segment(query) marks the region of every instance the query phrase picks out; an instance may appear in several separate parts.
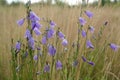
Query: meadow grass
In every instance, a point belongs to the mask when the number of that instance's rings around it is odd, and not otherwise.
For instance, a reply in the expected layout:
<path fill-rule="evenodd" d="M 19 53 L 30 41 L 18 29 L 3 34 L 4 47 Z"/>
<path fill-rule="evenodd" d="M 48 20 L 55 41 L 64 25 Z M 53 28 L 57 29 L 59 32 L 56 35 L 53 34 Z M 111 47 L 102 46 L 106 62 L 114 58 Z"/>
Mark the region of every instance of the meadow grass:
<path fill-rule="evenodd" d="M 57 71 L 53 70 L 53 74 L 51 80 L 62 80 L 60 79 L 67 80 L 80 80 L 81 77 L 81 80 L 119 80 L 120 78 L 120 70 L 119 72 L 120 66 L 119 50 L 116 52 L 112 51 L 107 44 L 108 43 L 112 42 L 113 43 L 120 44 L 119 34 L 120 15 L 119 17 L 120 8 L 108 7 L 100 7 L 102 8 L 95 7 L 83 8 L 83 10 L 89 10 L 94 13 L 94 17 L 90 20 L 88 18 L 84 13 L 82 16 L 89 21 L 86 25 L 86 28 L 89 24 L 95 27 L 95 33 L 93 34 L 97 35 L 100 28 L 106 22 L 104 21 L 108 21 L 108 25 L 105 28 L 103 32 L 102 38 L 98 41 L 92 40 L 93 43 L 95 47 L 98 47 L 93 52 L 84 48 L 85 43 L 85 39 L 83 38 L 80 39 L 80 44 L 79 53 L 76 59 L 79 60 L 79 64 L 75 69 L 70 66 L 71 65 L 74 59 L 70 56 L 74 56 L 75 48 L 71 48 L 72 44 L 77 41 L 77 36 L 78 26 L 77 22 L 80 15 L 80 7 L 75 7 L 71 8 L 67 7 L 49 6 L 41 6 L 37 5 L 31 7 L 32 9 L 40 18 L 49 19 L 53 20 L 65 35 L 69 43 L 67 47 L 68 51 L 64 53 L 60 52 L 62 53 L 62 58 L 59 59 L 63 62 L 63 66 L 66 65 L 62 71 Z M 0 76 L 1 80 L 12 80 L 12 71 L 10 65 L 11 67 L 11 56 L 12 56 L 10 51 L 11 39 L 12 37 L 14 40 L 14 44 L 15 46 L 16 41 L 20 39 L 24 40 L 24 33 L 26 29 L 27 24 L 27 20 L 25 23 L 22 27 L 16 27 L 18 26 L 16 23 L 17 20 L 26 16 L 26 10 L 24 6 L 19 6 L 15 7 L 12 6 L 8 7 L 0 7 L 0 16 L 1 14 L 0 22 L 1 26 L 0 33 L 0 44 L 1 42 L 0 49 Z M 92 66 L 83 62 L 81 58 L 82 55 L 83 55 L 94 62 L 96 66 Z M 23 74 L 24 72 L 22 79 L 26 80 L 29 79 L 27 73 L 26 67 L 29 68 L 26 65 L 24 70 L 23 68 Z M 48 79 L 46 78 L 48 74 L 44 75 L 38 75 L 36 79 L 33 80 L 39 79 L 46 80 Z M 45 61 L 49 61 L 51 63 L 52 61 L 50 60 L 52 60 L 50 56 L 46 56 L 46 60 L 43 61 L 45 65 Z M 44 30 L 48 23 L 40 22 L 43 26 L 42 30 L 40 31 Z M 62 46 L 57 46 L 57 51 L 63 50 Z M 37 40 L 41 40 L 41 37 L 37 37 L 35 36 Z M 89 35 L 87 36 L 91 38 L 91 34 L 87 34 Z M 60 45 L 60 41 L 59 40 L 58 45 Z M 50 42 L 54 42 L 52 39 Z M 40 69 L 39 65 L 37 69 Z M 67 70 L 65 67 L 68 67 Z M 86 54 L 84 54 L 84 50 Z M 44 56 L 43 58 L 40 59 L 44 59 Z M 72 73 L 70 72 L 73 71 Z"/>

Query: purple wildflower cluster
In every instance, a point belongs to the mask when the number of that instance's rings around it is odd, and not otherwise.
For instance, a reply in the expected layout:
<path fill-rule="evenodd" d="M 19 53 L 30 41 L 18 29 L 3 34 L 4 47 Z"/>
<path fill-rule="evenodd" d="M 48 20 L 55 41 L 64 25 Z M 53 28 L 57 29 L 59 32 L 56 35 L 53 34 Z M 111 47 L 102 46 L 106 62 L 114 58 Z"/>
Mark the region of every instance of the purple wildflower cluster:
<path fill-rule="evenodd" d="M 48 55 L 50 55 L 53 59 L 55 55 L 56 57 L 57 52 L 58 52 L 56 48 L 56 46 L 54 46 L 54 44 L 49 43 L 49 41 L 52 37 L 53 39 L 55 34 L 56 36 L 54 37 L 58 36 L 57 37 L 61 42 L 61 44 L 64 48 L 65 46 L 66 52 L 67 50 L 66 46 L 68 45 L 68 42 L 65 36 L 62 32 L 62 31 L 58 29 L 58 31 L 55 31 L 56 23 L 54 21 L 50 20 L 49 22 L 49 26 L 46 28 L 44 33 L 43 34 L 42 33 L 41 31 L 40 31 L 42 27 L 43 26 L 39 23 L 41 19 L 32 11 L 30 11 L 28 16 L 25 18 L 23 18 L 17 21 L 18 26 L 22 26 L 27 18 L 28 22 L 30 21 L 30 22 L 27 29 L 26 30 L 24 36 L 26 38 L 27 42 L 27 46 L 28 50 L 25 51 L 25 57 L 27 57 L 29 53 L 29 50 L 34 50 L 34 53 L 36 49 L 37 53 L 37 55 L 36 53 L 33 57 L 32 55 L 32 60 L 36 61 L 34 62 L 38 61 L 40 55 L 41 57 L 42 55 L 42 50 L 44 49 L 40 47 L 43 45 L 45 45 L 45 51 L 47 51 Z M 90 34 L 93 34 L 95 30 L 96 29 L 92 26 L 88 26 L 88 28 L 86 31 L 84 27 L 86 25 L 87 21 L 86 22 L 85 18 L 81 17 L 79 19 L 80 27 L 81 27 L 80 29 L 82 30 L 78 30 L 82 37 L 86 39 L 85 43 L 86 45 L 86 49 L 94 50 L 95 48 L 93 44 L 90 39 L 89 37 L 88 39 L 87 33 L 90 32 Z M 62 60 L 61 62 L 58 58 L 57 61 L 56 59 L 54 63 L 53 61 L 53 65 L 55 63 L 56 70 L 61 70 L 63 67 Z M 47 62 L 46 63 L 43 67 L 43 72 L 45 73 L 49 73 L 51 69 L 51 64 Z M 117 45 L 113 43 L 108 44 L 113 51 L 117 51 L 120 46 Z M 40 40 L 40 46 L 36 45 L 37 42 L 33 36 L 34 33 L 36 36 L 40 36 L 42 34 L 41 42 Z M 18 53 L 22 48 L 21 47 L 22 43 L 22 42 L 19 41 L 16 44 L 15 49 Z M 95 65 L 95 63 L 86 59 L 84 56 L 81 57 L 83 61 L 84 62 L 93 66 Z M 85 12 L 86 16 L 90 19 L 93 17 L 93 13 L 87 10 Z M 72 66 L 76 67 L 79 63 L 79 61 L 74 59 L 74 63 L 73 61 Z M 78 44 L 76 44 L 79 49 L 79 41 Z M 39 74 L 41 72 L 38 72 L 35 74 Z M 74 46 L 75 44 L 71 46 L 75 47 Z M 19 70 L 18 68 L 17 70 Z"/>

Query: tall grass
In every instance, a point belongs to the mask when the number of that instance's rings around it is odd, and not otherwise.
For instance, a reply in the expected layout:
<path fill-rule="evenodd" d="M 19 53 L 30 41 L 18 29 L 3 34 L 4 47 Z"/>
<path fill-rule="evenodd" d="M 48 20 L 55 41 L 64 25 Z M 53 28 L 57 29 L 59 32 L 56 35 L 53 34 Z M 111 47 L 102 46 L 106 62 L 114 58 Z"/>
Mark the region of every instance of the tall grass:
<path fill-rule="evenodd" d="M 21 58 L 19 63 L 22 63 L 23 67 L 21 68 L 19 72 L 16 72 L 16 68 L 22 64 L 13 67 L 14 72 L 17 75 L 13 76 L 10 66 L 11 55 L 10 50 L 11 38 L 14 38 L 14 41 L 13 46 L 15 46 L 15 42 L 20 39 L 23 40 L 25 39 L 23 37 L 27 24 L 24 24 L 23 27 L 19 28 L 16 23 L 17 19 L 21 18 L 26 16 L 26 11 L 24 7 L 20 6 L 20 7 L 1 8 L 0 11 L 1 16 L 1 20 L 0 22 L 3 27 L 1 27 L 0 35 L 0 39 L 1 43 L 0 50 L 1 55 L 2 65 L 1 69 L 3 74 L 8 77 L 9 80 L 18 78 L 22 80 L 27 79 L 34 79 L 32 80 L 38 79 L 42 79 L 44 80 L 48 78 L 52 80 L 56 79 L 59 80 L 77 80 L 81 79 L 88 80 L 119 80 L 120 76 L 119 67 L 120 69 L 119 60 L 119 50 L 116 52 L 112 51 L 109 46 L 108 43 L 112 42 L 118 44 L 119 44 L 119 22 L 120 21 L 119 14 L 119 8 L 116 9 L 114 8 L 111 9 L 106 7 L 104 8 L 89 8 L 90 12 L 91 10 L 94 14 L 94 16 L 90 21 L 87 17 L 83 12 L 82 17 L 83 17 L 89 21 L 83 29 L 87 30 L 88 25 L 92 25 L 95 27 L 95 31 L 94 35 L 97 37 L 94 40 L 89 32 L 87 36 L 91 40 L 95 48 L 94 50 L 88 49 L 86 47 L 85 41 L 86 39 L 81 37 L 81 34 L 79 35 L 80 37 L 79 45 L 80 43 L 79 52 L 76 58 L 74 56 L 76 53 L 76 45 L 78 38 L 77 39 L 78 34 L 77 33 L 79 24 L 78 22 L 77 24 L 81 9 L 77 8 L 77 7 L 73 8 L 69 8 L 65 7 L 66 8 L 60 8 L 56 6 L 44 6 L 46 7 L 33 6 L 32 9 L 37 15 L 46 20 L 51 20 L 51 19 L 56 22 L 58 28 L 59 26 L 61 31 L 65 34 L 65 38 L 67 39 L 69 44 L 66 48 L 61 45 L 61 40 L 58 39 L 57 45 L 56 46 L 55 42 L 58 38 L 52 39 L 48 42 L 52 44 L 57 48 L 57 53 L 56 53 L 59 57 L 59 59 L 62 63 L 63 67 L 62 70 L 57 71 L 55 67 L 55 65 L 53 65 L 53 69 L 52 70 L 51 65 L 55 63 L 57 60 L 55 55 L 55 62 L 53 58 L 47 54 L 47 45 L 45 46 L 39 45 L 42 49 L 42 56 L 40 56 L 36 67 L 36 63 L 33 59 L 33 57 L 30 59 L 30 57 L 26 58 L 24 61 L 20 61 L 22 60 Z M 42 72 L 45 64 L 46 64 L 46 60 L 50 65 L 50 69 L 53 72 L 47 73 L 41 73 L 41 70 Z M 106 20 L 108 20 L 108 24 L 102 32 L 100 39 L 99 40 L 97 35 Z M 83 55 L 89 60 L 94 62 L 96 66 L 92 66 L 82 61 L 82 57 Z M 49 23 L 40 21 L 43 26 L 43 27 L 41 31 L 45 30 L 45 27 L 49 25 Z M 72 65 L 74 61 L 78 61 L 78 65 L 74 68 Z M 34 36 L 36 40 L 41 41 L 42 36 L 38 37 Z M 21 54 L 24 54 L 24 49 L 23 52 L 22 51 L 20 52 L 18 57 L 20 57 L 20 59 Z M 32 59 L 33 61 L 30 65 L 28 61 Z M 38 54 L 36 50 L 33 54 L 33 55 Z M 38 73 L 40 71 L 40 75 L 36 75 L 37 71 Z M 75 43 L 75 47 L 72 47 L 73 43 Z M 30 71 L 31 67 L 33 70 L 33 72 Z M 84 8 L 82 9 L 84 10 L 88 10 L 88 9 Z M 107 11 L 110 14 L 106 14 Z M 57 28 L 54 29 L 58 30 Z M 32 77 L 27 77 L 30 76 Z"/>

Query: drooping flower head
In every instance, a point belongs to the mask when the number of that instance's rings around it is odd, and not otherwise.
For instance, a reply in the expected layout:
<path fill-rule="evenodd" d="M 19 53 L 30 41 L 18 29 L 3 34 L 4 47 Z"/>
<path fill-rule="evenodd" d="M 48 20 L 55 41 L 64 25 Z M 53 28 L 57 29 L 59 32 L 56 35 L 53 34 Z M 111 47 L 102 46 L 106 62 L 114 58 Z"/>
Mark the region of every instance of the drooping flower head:
<path fill-rule="evenodd" d="M 50 28 L 49 30 L 48 28 L 47 34 L 47 38 L 49 38 L 53 37 L 54 33 L 55 33 L 54 29 Z"/>
<path fill-rule="evenodd" d="M 118 49 L 119 47 L 120 49 L 120 46 L 117 45 L 113 43 L 110 43 L 109 45 L 112 50 L 117 51 Z"/>
<path fill-rule="evenodd" d="M 58 32 L 58 36 L 60 39 L 64 39 L 65 35 L 60 31 Z"/>
<path fill-rule="evenodd" d="M 85 13 L 89 18 L 92 18 L 93 17 L 93 13 L 88 10 L 86 10 Z"/>
<path fill-rule="evenodd" d="M 83 56 L 82 55 L 82 60 L 85 62 L 88 60 Z"/>
<path fill-rule="evenodd" d="M 50 72 L 50 66 L 47 62 L 46 65 L 44 67 L 44 72 Z"/>
<path fill-rule="evenodd" d="M 32 36 L 29 29 L 26 29 L 25 35 L 25 39 L 26 38 L 30 39 Z"/>
<path fill-rule="evenodd" d="M 60 60 L 59 59 L 56 63 L 56 69 L 58 70 L 62 69 L 62 64 Z"/>
<path fill-rule="evenodd" d="M 89 29 L 91 33 L 94 33 L 95 28 L 92 26 L 91 26 L 87 29 Z"/>
<path fill-rule="evenodd" d="M 21 19 L 17 21 L 18 26 L 22 26 L 25 20 L 25 18 Z"/>
<path fill-rule="evenodd" d="M 36 55 L 35 54 L 33 58 L 35 61 L 38 60 L 38 56 Z"/>
<path fill-rule="evenodd" d="M 86 44 L 87 48 L 91 48 L 94 49 L 94 47 L 91 42 L 90 40 L 87 40 Z"/>
<path fill-rule="evenodd" d="M 65 39 L 63 39 L 62 44 L 63 46 L 67 46 L 68 45 L 68 41 Z"/>
<path fill-rule="evenodd" d="M 35 27 L 36 28 L 40 29 L 42 26 L 38 21 L 32 21 L 31 25 L 32 31 Z"/>
<path fill-rule="evenodd" d="M 86 37 L 86 31 L 84 30 L 82 30 L 81 35 L 82 33 L 82 37 Z"/>
<path fill-rule="evenodd" d="M 53 28 L 56 26 L 56 23 L 52 21 L 50 21 L 50 27 Z"/>
<path fill-rule="evenodd" d="M 88 65 L 89 64 L 93 66 L 95 65 L 95 63 L 91 61 L 88 61 Z"/>
<path fill-rule="evenodd" d="M 34 49 L 35 43 L 34 38 L 31 37 L 28 41 L 29 47 L 33 49 Z"/>
<path fill-rule="evenodd" d="M 56 48 L 52 45 L 49 45 L 48 47 L 48 51 L 49 55 L 54 56 L 56 52 Z"/>
<path fill-rule="evenodd" d="M 84 18 L 80 17 L 79 20 L 80 23 L 83 27 L 85 25 L 86 21 Z"/>
<path fill-rule="evenodd" d="M 43 36 L 42 41 L 41 40 L 42 44 L 46 44 L 47 43 L 47 39 L 46 36 Z"/>
<path fill-rule="evenodd" d="M 21 43 L 19 41 L 17 42 L 15 47 L 18 52 L 21 48 Z"/>
<path fill-rule="evenodd" d="M 39 21 L 41 19 L 32 11 L 30 11 L 30 17 L 29 17 L 31 21 Z"/>
<path fill-rule="evenodd" d="M 38 37 L 41 33 L 38 28 L 35 27 L 34 30 L 35 33 Z"/>

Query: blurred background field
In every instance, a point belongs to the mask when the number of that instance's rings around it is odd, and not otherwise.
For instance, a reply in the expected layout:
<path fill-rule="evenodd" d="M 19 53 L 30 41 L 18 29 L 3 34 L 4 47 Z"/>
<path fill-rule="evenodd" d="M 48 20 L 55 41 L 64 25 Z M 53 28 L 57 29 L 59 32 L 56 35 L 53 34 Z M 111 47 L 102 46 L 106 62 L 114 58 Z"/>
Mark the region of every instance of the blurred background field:
<path fill-rule="evenodd" d="M 24 39 L 24 33 L 26 28 L 26 24 L 23 25 L 22 28 L 17 26 L 16 21 L 24 16 L 26 16 L 26 10 L 24 5 L 22 4 L 18 4 L 20 5 L 11 5 L 7 6 L 3 5 L 0 6 L 0 80 L 10 80 L 11 71 L 10 68 L 10 63 L 11 55 L 10 50 L 11 38 L 14 38 L 15 42 L 19 39 L 19 38 Z M 36 4 L 31 7 L 34 12 L 41 18 L 50 19 L 56 22 L 57 26 L 59 26 L 66 36 L 67 39 L 70 44 L 71 45 L 73 41 L 75 41 L 77 37 L 77 25 L 78 19 L 80 15 L 80 6 L 73 6 L 61 5 L 63 6 L 56 5 Z M 111 34 L 111 36 L 109 39 L 109 41 L 120 45 L 120 6 L 116 4 L 117 5 L 113 4 L 109 5 L 106 5 L 102 7 L 96 5 L 82 8 L 85 10 L 89 10 L 94 13 L 94 16 L 89 23 L 95 27 L 95 32 L 96 34 L 99 28 L 99 27 L 103 25 L 105 21 L 108 21 L 108 25 L 106 27 L 103 38 L 104 40 L 104 36 L 108 34 Z M 119 52 L 115 53 L 116 54 L 115 61 L 113 65 L 112 66 L 111 73 L 108 75 L 111 75 L 115 77 L 117 77 L 117 79 L 112 79 L 115 80 L 120 79 L 120 50 L 117 51 Z M 113 52 L 111 55 L 111 51 L 107 51 L 108 57 L 113 56 L 113 54 Z M 87 19 L 88 19 L 86 15 L 82 15 Z M 43 27 L 46 27 L 44 24 Z"/>

